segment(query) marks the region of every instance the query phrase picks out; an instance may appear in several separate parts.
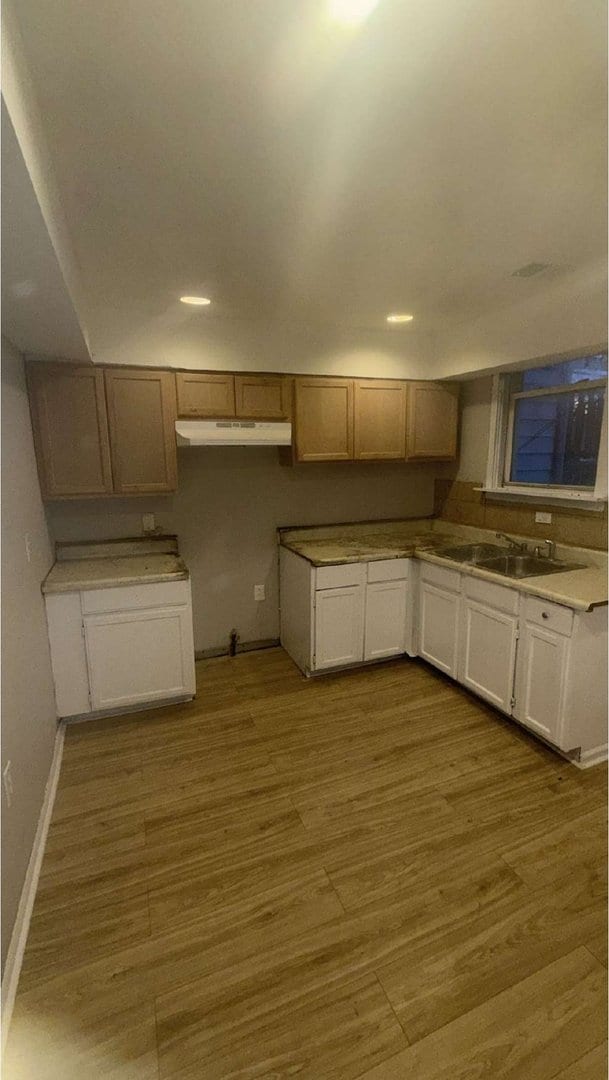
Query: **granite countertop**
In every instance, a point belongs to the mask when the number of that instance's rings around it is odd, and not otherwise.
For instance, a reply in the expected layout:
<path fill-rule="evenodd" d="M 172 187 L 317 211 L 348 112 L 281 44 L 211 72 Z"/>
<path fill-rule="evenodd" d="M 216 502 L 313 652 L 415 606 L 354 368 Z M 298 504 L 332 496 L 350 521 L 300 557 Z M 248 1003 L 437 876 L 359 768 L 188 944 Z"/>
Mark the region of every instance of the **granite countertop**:
<path fill-rule="evenodd" d="M 317 566 L 406 557 L 414 557 L 444 566 L 579 610 L 586 610 L 608 603 L 608 587 L 606 557 L 599 552 L 565 548 L 565 558 L 589 564 L 584 569 L 527 578 L 514 579 L 481 568 L 447 559 L 438 554 L 439 549 L 468 541 L 489 540 L 496 542 L 494 532 L 437 522 L 433 518 L 414 521 L 358 524 L 279 530 L 280 544 Z M 536 540 L 529 538 L 531 545 Z"/>
<path fill-rule="evenodd" d="M 57 545 L 57 559 L 42 584 L 43 594 L 61 593 L 108 588 L 127 585 L 183 580 L 189 577 L 188 569 L 177 551 L 177 540 L 173 538 L 145 538 L 140 540 L 110 541 L 97 544 L 67 544 Z"/>

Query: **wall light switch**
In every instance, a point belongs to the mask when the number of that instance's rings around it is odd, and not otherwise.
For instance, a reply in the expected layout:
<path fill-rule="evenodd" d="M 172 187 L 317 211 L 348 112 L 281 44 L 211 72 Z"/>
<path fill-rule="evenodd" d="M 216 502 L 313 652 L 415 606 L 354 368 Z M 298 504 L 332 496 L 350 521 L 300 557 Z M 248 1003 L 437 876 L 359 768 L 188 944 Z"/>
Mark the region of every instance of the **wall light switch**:
<path fill-rule="evenodd" d="M 144 533 L 155 533 L 155 518 L 154 514 L 142 514 L 142 527 Z"/>
<path fill-rule="evenodd" d="M 549 512 L 545 512 L 537 511 L 535 514 L 535 521 L 539 523 L 550 524 L 552 521 L 552 514 Z"/>
<path fill-rule="evenodd" d="M 254 586 L 254 597 L 255 601 L 265 601 L 265 588 L 264 584 L 259 584 Z"/>
<path fill-rule="evenodd" d="M 24 537 L 26 557 L 29 564 L 31 562 L 32 548 L 31 541 L 31 537 L 29 533 L 26 533 Z"/>

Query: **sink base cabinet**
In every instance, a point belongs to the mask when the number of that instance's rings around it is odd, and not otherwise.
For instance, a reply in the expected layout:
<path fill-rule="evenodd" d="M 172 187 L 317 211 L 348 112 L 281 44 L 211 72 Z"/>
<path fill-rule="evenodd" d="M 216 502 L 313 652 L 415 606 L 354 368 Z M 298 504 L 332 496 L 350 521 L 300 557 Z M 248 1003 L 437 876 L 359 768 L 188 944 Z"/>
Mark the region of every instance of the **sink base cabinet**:
<path fill-rule="evenodd" d="M 606 758 L 607 684 L 597 673 L 607 669 L 607 625 L 603 608 L 577 613 L 561 605 L 521 594 L 516 590 L 433 564 L 421 566 L 418 605 L 418 655 L 560 750 L 589 765 Z"/>
<path fill-rule="evenodd" d="M 192 698 L 195 694 L 194 650 L 190 585 L 187 580 L 62 594 L 51 594 L 46 597 L 47 619 L 58 717 L 62 718 L 113 713 L 162 702 Z"/>

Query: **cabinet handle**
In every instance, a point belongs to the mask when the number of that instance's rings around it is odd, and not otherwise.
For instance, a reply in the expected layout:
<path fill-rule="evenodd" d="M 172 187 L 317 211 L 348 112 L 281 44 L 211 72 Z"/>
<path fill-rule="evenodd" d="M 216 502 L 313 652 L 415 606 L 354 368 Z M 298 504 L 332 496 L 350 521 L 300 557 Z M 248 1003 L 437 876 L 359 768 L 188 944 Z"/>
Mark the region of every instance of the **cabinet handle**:
<path fill-rule="evenodd" d="M 542 612 L 542 617 L 545 621 L 546 620 L 550 617 L 548 612 Z"/>

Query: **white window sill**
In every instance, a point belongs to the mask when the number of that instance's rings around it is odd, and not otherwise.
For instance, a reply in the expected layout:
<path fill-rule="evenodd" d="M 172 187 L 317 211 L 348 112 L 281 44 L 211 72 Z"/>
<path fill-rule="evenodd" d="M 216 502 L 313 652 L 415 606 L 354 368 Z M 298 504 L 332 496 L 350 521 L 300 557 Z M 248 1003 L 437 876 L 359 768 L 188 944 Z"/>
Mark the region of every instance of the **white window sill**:
<path fill-rule="evenodd" d="M 488 497 L 494 500 L 510 502 L 526 502 L 545 503 L 549 505 L 572 507 L 578 504 L 581 508 L 596 512 L 602 512 L 608 497 L 595 495 L 592 491 L 588 492 L 567 490 L 559 494 L 552 490 L 547 489 L 531 490 L 531 488 L 505 487 L 497 488 L 482 486 L 475 489 L 482 492 Z"/>

